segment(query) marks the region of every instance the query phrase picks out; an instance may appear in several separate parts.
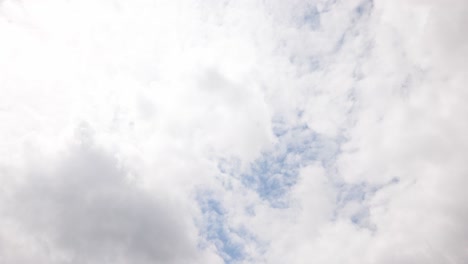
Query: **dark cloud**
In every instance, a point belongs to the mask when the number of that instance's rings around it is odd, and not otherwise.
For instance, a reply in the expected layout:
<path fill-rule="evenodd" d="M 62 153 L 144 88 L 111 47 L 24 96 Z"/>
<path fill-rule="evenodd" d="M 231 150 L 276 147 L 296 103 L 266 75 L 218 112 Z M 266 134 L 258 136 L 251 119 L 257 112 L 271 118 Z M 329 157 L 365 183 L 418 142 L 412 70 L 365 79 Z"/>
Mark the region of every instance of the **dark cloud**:
<path fill-rule="evenodd" d="M 129 171 L 121 167 L 116 159 L 109 154 L 89 142 L 70 148 L 56 167 L 52 169 L 40 169 L 30 172 L 25 183 L 18 187 L 6 212 L 8 217 L 18 224 L 19 228 L 33 236 L 40 243 L 39 247 L 49 251 L 49 255 L 65 255 L 68 263 L 192 263 L 196 257 L 196 246 L 189 234 L 190 227 L 175 203 L 159 201 L 150 193 L 130 182 L 128 177 Z M 7 239 L 3 238 L 1 243 L 8 243 Z"/>

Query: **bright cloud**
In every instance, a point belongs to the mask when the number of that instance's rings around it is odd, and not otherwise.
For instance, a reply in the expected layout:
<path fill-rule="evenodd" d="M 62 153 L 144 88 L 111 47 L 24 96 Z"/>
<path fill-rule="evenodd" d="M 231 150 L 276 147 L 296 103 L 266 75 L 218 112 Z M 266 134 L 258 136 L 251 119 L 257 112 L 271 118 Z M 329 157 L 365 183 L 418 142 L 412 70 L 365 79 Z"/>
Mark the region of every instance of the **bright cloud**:
<path fill-rule="evenodd" d="M 0 8 L 0 262 L 8 264 L 27 263 L 279 263 L 464 263 L 468 262 L 468 206 L 466 202 L 468 139 L 466 75 L 468 50 L 465 28 L 468 3 L 461 0 L 440 1 L 430 0 L 272 1 L 122 0 L 77 1 L 41 0 L 2 0 Z"/>

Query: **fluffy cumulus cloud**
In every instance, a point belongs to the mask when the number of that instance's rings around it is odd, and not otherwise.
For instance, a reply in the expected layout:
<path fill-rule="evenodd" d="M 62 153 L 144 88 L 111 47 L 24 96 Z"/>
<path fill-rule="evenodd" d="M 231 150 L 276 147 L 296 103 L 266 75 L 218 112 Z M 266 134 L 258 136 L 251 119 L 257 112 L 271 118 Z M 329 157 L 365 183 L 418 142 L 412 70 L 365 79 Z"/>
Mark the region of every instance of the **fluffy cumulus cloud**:
<path fill-rule="evenodd" d="M 467 1 L 403 0 L 290 1 L 112 0 L 2 0 L 0 6 L 0 262 L 5 264 L 38 263 L 138 263 L 246 263 L 406 263 L 468 263 L 468 208 L 467 199 L 468 113 L 468 76 Z"/>

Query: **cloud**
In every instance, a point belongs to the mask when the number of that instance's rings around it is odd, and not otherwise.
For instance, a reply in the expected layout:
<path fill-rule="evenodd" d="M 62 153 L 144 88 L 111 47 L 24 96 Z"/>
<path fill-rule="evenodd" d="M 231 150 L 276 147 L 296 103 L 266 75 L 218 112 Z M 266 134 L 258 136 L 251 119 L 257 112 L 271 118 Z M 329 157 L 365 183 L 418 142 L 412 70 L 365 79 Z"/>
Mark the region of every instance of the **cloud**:
<path fill-rule="evenodd" d="M 466 95 L 462 87 L 466 68 L 462 62 L 450 55 L 454 44 L 459 55 L 465 54 L 464 45 L 466 41 L 458 38 L 453 44 L 447 41 L 461 35 L 463 21 L 456 10 L 464 10 L 465 6 L 461 1 L 455 1 L 450 5 L 442 5 L 433 1 L 419 1 L 415 3 L 390 3 L 375 1 L 375 8 L 371 10 L 370 24 L 358 24 L 350 31 L 359 32 L 357 36 L 343 42 L 342 50 L 335 55 L 339 65 L 347 63 L 343 55 L 350 56 L 354 52 L 346 50 L 359 40 L 362 34 L 372 36 L 372 49 L 357 58 L 354 71 L 360 74 L 350 79 L 353 87 L 352 96 L 344 100 L 352 100 L 350 111 L 344 117 L 346 121 L 340 125 L 346 139 L 341 146 L 335 169 L 327 171 L 337 197 L 354 189 L 354 194 L 337 203 L 335 211 L 326 213 L 330 218 L 328 222 L 310 224 L 318 227 L 318 234 L 306 236 L 301 235 L 309 225 L 290 221 L 283 222 L 301 230 L 294 233 L 294 238 L 300 246 L 280 246 L 271 251 L 279 252 L 266 259 L 266 263 L 292 262 L 349 263 L 463 263 L 467 260 L 464 222 L 468 209 L 463 201 L 463 186 L 467 183 L 464 176 L 466 168 L 462 161 L 466 151 L 466 141 L 462 135 L 466 128 L 463 120 L 466 110 L 460 103 Z M 299 211 L 298 216 L 311 214 L 318 218 L 323 215 L 316 209 Z M 454 17 L 448 20 L 444 12 L 454 12 Z M 306 204 L 310 200 L 304 196 L 299 203 Z M 347 75 L 343 72 L 340 78 Z"/>
<path fill-rule="evenodd" d="M 30 246 L 46 252 L 38 252 L 38 263 L 100 263 L 104 262 L 123 263 L 180 263 L 206 261 L 198 251 L 197 233 L 189 216 L 175 209 L 181 207 L 176 200 L 167 195 L 156 195 L 132 182 L 131 172 L 121 165 L 111 153 L 107 153 L 91 142 L 92 138 L 86 138 L 83 142 L 64 151 L 63 156 L 50 167 L 43 168 L 32 166 L 26 171 L 23 179 L 8 198 L 10 203 L 2 203 L 3 210 L 2 217 L 6 225 L 13 225 L 19 232 L 27 234 L 25 241 L 19 241 L 15 233 L 2 236 L 2 242 L 14 248 L 2 254 L 3 262 L 15 262 L 34 255 L 35 251 L 22 257 L 21 251 L 27 252 Z"/>
<path fill-rule="evenodd" d="M 461 0 L 440 1 L 428 0 L 395 1 L 365 0 L 337 1 L 205 1 L 191 0 L 169 1 L 104 1 L 8 0 L 0 1 L 0 93 L 0 262 L 5 263 L 364 263 L 466 263 L 468 209 L 465 200 L 467 143 L 466 136 L 466 56 L 468 51 L 465 31 L 467 3 Z"/>

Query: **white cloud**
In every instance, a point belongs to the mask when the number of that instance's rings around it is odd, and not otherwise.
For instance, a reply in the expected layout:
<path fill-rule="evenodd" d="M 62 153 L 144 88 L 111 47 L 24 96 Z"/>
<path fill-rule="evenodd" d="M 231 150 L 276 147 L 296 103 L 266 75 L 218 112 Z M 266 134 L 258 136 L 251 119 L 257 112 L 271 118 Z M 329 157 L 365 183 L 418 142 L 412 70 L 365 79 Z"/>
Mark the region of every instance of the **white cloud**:
<path fill-rule="evenodd" d="M 364 1 L 148 1 L 113 1 L 0 0 L 0 181 L 0 263 L 100 263 L 237 263 L 463 263 L 467 261 L 468 211 L 464 189 L 468 167 L 463 163 L 468 148 L 465 100 L 467 42 L 464 27 L 468 5 L 462 0 Z"/>

